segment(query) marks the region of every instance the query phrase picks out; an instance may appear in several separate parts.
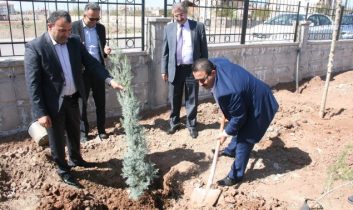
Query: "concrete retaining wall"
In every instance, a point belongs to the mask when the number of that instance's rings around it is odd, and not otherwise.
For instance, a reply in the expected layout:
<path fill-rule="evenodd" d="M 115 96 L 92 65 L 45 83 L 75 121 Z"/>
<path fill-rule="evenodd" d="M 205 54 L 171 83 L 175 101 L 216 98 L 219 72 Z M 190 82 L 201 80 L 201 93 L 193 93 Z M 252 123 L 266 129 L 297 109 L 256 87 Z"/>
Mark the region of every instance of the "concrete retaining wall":
<path fill-rule="evenodd" d="M 209 45 L 210 57 L 226 57 L 234 62 L 243 66 L 256 76 L 267 83 L 272 86 L 281 83 L 294 81 L 297 62 L 297 54 L 299 46 L 301 47 L 299 61 L 299 79 L 320 75 L 321 76 L 326 74 L 329 53 L 331 44 L 330 41 L 306 41 L 299 43 L 278 43 L 242 45 Z M 167 93 L 167 84 L 161 79 L 160 72 L 160 62 L 163 31 L 164 26 L 171 20 L 168 18 L 157 18 L 149 22 L 148 27 L 148 47 L 146 52 L 125 52 L 131 63 L 134 79 L 133 81 L 135 92 L 141 103 L 141 110 L 148 110 L 168 106 Z M 0 137 L 26 130 L 32 119 L 27 91 L 25 85 L 23 57 L 15 58 L 0 58 Z M 334 72 L 344 71 L 353 69 L 353 40 L 344 40 L 338 42 L 336 45 L 334 68 Z M 107 87 L 107 104 L 106 102 L 107 117 L 117 116 L 121 116 L 121 108 L 117 100 L 116 92 Z M 95 121 L 95 110 L 92 98 L 89 99 L 89 121 Z M 200 93 L 200 98 L 206 98 L 211 96 L 209 92 L 201 88 Z M 302 36 L 302 40 L 305 40 L 305 36 Z"/>

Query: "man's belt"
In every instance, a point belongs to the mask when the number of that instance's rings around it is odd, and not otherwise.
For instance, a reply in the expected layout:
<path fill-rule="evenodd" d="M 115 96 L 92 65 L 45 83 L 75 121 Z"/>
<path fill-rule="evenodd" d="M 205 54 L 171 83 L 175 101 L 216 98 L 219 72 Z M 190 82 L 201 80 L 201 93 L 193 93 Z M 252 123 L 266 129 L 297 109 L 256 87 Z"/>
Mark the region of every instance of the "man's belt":
<path fill-rule="evenodd" d="M 189 68 L 193 65 L 191 64 L 181 64 L 176 66 L 178 67 L 176 68 Z"/>
<path fill-rule="evenodd" d="M 63 98 L 66 99 L 75 99 L 79 97 L 79 93 L 77 90 L 74 94 L 70 95 L 64 95 Z"/>

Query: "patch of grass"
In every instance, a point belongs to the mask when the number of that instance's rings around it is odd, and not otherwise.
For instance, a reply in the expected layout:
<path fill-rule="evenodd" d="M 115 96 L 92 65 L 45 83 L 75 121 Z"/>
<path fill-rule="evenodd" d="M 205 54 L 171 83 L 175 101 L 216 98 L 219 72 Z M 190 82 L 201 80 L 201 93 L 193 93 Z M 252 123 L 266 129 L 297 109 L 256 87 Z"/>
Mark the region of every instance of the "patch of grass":
<path fill-rule="evenodd" d="M 353 149 L 353 145 L 347 145 L 334 164 L 330 166 L 328 170 L 329 178 L 328 182 L 327 183 L 327 188 L 329 189 L 332 185 L 334 180 L 353 180 L 353 170 L 352 163 Z"/>

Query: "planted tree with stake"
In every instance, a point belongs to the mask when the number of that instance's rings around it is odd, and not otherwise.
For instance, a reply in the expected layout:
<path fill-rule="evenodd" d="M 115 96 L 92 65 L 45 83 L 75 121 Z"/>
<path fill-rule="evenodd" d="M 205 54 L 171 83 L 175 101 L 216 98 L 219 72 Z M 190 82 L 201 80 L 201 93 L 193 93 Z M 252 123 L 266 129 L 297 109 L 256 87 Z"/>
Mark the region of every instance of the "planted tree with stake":
<path fill-rule="evenodd" d="M 139 103 L 134 93 L 132 85 L 132 80 L 131 67 L 126 56 L 122 56 L 121 52 L 116 52 L 115 54 L 110 56 L 111 64 L 109 68 L 112 75 L 124 88 L 124 90 L 117 93 L 118 99 L 122 107 L 122 113 L 123 117 L 122 124 L 126 134 L 125 136 L 127 141 L 127 149 L 124 155 L 123 163 L 122 176 L 126 179 L 126 183 L 129 187 L 129 194 L 130 198 L 137 200 L 149 186 L 153 180 L 157 175 L 157 169 L 154 168 L 154 164 L 146 158 L 148 150 L 143 127 L 139 123 Z"/>

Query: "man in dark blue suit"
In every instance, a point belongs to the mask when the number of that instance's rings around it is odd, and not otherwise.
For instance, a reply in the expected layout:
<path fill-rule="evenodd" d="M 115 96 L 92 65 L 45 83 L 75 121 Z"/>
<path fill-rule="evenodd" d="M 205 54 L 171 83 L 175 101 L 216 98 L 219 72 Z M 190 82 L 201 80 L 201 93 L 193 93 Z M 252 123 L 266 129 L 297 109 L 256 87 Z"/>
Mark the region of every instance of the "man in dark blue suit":
<path fill-rule="evenodd" d="M 224 151 L 224 155 L 236 157 L 228 174 L 225 178 L 216 182 L 222 186 L 230 186 L 240 182 L 243 178 L 244 174 L 250 155 L 255 143 L 259 142 L 264 135 L 271 122 L 279 108 L 278 104 L 272 93 L 270 88 L 263 82 L 255 77 L 240 66 L 232 63 L 228 60 L 224 58 L 216 58 L 212 59 L 200 59 L 195 62 L 193 66 L 193 75 L 202 87 L 212 90 L 215 99 L 227 120 L 229 121 L 222 133 L 217 139 L 223 143 L 228 136 L 232 136 L 232 140 Z"/>
<path fill-rule="evenodd" d="M 92 167 L 93 165 L 85 161 L 82 157 L 80 151 L 80 114 L 78 102 L 79 96 L 85 100 L 85 93 L 82 72 L 82 66 L 115 89 L 122 89 L 122 86 L 115 82 L 110 76 L 107 70 L 94 58 L 88 53 L 85 47 L 80 41 L 79 37 L 75 37 L 71 36 L 71 18 L 68 12 L 64 11 L 53 11 L 48 18 L 48 31 L 39 37 L 26 44 L 24 62 L 26 81 L 33 113 L 33 117 L 38 120 L 39 124 L 47 129 L 52 158 L 56 164 L 58 173 L 64 182 L 80 188 L 79 184 L 70 172 L 71 167 L 79 166 L 84 167 Z M 69 163 L 65 158 L 65 131 L 67 136 L 67 144 L 69 156 Z"/>

